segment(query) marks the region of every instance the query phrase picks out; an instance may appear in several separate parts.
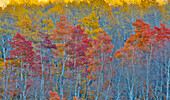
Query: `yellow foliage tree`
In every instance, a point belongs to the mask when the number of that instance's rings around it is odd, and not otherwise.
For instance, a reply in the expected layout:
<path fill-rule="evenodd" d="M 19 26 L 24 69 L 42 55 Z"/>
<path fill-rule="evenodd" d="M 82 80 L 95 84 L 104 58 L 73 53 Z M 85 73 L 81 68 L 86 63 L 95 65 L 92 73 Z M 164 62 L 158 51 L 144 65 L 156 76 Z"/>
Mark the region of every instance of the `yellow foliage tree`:
<path fill-rule="evenodd" d="M 100 31 L 102 31 L 102 29 L 100 27 L 99 22 L 98 24 L 99 17 L 97 16 L 97 12 L 96 14 L 93 10 L 92 13 L 89 15 L 85 17 L 80 20 L 77 21 L 80 22 L 81 25 L 85 28 L 86 32 L 89 36 L 94 36 L 98 35 Z"/>

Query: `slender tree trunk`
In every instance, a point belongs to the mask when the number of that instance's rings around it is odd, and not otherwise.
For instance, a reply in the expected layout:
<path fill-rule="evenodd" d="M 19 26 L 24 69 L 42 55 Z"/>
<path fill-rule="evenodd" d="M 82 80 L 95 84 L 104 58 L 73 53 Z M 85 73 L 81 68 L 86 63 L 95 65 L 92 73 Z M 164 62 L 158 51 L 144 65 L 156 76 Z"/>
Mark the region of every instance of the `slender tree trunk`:
<path fill-rule="evenodd" d="M 127 76 L 126 74 L 127 81 L 126 83 L 127 85 L 127 90 L 128 88 L 127 92 L 128 90 L 128 95 L 131 100 L 131 93 L 130 95 L 131 90 L 130 81 L 130 75 L 127 67 L 125 67 L 126 71 Z"/>
<path fill-rule="evenodd" d="M 111 84 L 112 72 L 112 68 L 110 72 L 109 70 L 109 75 L 111 75 L 107 77 L 109 77 L 109 87 L 108 85 L 107 90 L 105 100 L 108 100 L 108 95 L 110 90 Z M 110 76 L 111 76 L 111 77 L 110 78 Z"/>
<path fill-rule="evenodd" d="M 23 98 L 23 93 L 22 95 L 23 91 L 23 69 L 21 68 L 20 72 L 21 71 L 20 83 L 21 81 L 20 89 L 21 91 L 20 96 L 20 100 L 24 99 Z M 21 65 L 22 67 L 22 62 L 21 61 Z"/>
<path fill-rule="evenodd" d="M 38 94 L 37 96 L 38 92 L 37 85 L 36 84 L 34 85 L 36 89 L 35 90 L 35 98 L 33 99 L 38 100 Z"/>
<path fill-rule="evenodd" d="M 166 89 L 166 93 L 167 91 L 166 96 L 166 100 L 169 100 L 169 84 L 170 76 L 169 75 L 170 71 L 169 73 L 170 67 L 170 58 L 168 58 L 168 64 L 166 64 L 167 68 L 167 80 L 166 84 L 167 82 Z M 167 63 L 166 59 L 167 59 L 166 53 L 166 49 L 165 52 L 165 63 Z"/>
<path fill-rule="evenodd" d="M 161 73 L 160 79 L 161 77 L 160 89 L 160 99 L 162 99 L 163 93 L 162 88 L 163 88 L 162 84 L 163 86 L 163 68 L 161 66 L 161 71 L 160 75 Z"/>
<path fill-rule="evenodd" d="M 25 73 L 24 79 L 25 77 L 24 85 L 23 96 L 23 100 L 26 100 L 26 90 L 27 82 L 26 84 L 27 80 L 27 75 Z"/>
<path fill-rule="evenodd" d="M 119 77 L 117 87 L 118 85 L 117 96 L 116 100 L 120 100 L 120 76 L 117 77 Z"/>
<path fill-rule="evenodd" d="M 100 83 L 101 77 L 101 72 L 98 73 L 100 73 L 99 76 L 98 83 L 97 92 L 95 100 L 99 100 L 98 99 L 99 92 L 100 86 L 101 81 Z"/>
<path fill-rule="evenodd" d="M 118 48 L 122 47 L 121 46 L 121 38 L 119 36 L 121 32 L 120 33 L 119 28 L 116 29 L 118 35 L 117 39 L 118 37 Z M 119 25 L 120 24 L 118 15 L 117 14 L 118 24 Z"/>
<path fill-rule="evenodd" d="M 143 99 L 146 100 L 145 97 L 146 99 L 145 91 L 144 93 L 144 88 L 142 89 Z"/>
<path fill-rule="evenodd" d="M 60 92 L 61 98 L 64 98 L 64 94 L 63 96 L 64 93 L 63 91 L 64 89 L 64 74 L 65 70 L 66 56 L 66 49 L 65 51 L 66 48 L 64 46 L 64 55 L 63 59 L 62 70 L 60 78 Z M 65 45 L 65 42 L 64 43 Z"/>
<path fill-rule="evenodd" d="M 44 70 L 45 70 L 43 62 L 43 51 L 41 51 L 41 66 L 42 70 L 41 81 L 41 93 L 40 100 L 44 100 Z"/>
<path fill-rule="evenodd" d="M 134 100 L 136 100 L 138 95 L 139 95 L 138 92 L 138 81 L 134 82 L 136 83 L 135 87 L 135 91 Z"/>
<path fill-rule="evenodd" d="M 70 100 L 72 96 L 72 92 L 73 80 L 71 80 L 70 87 L 70 91 L 68 100 L 69 98 Z M 71 79 L 74 79 L 73 78 L 73 71 L 71 71 Z"/>
<path fill-rule="evenodd" d="M 146 100 L 149 100 L 149 61 L 147 61 L 147 67 L 146 76 L 147 74 L 146 79 Z"/>
<path fill-rule="evenodd" d="M 149 53 L 147 58 L 146 56 L 147 64 L 146 78 L 146 88 L 147 86 L 146 91 L 146 100 L 149 100 L 149 70 L 152 57 L 152 43 L 151 46 L 150 55 Z"/>
<path fill-rule="evenodd" d="M 75 88 L 75 97 L 77 97 L 77 91 L 78 79 L 78 75 L 77 78 Z M 74 69 L 76 65 L 76 58 L 77 58 L 75 53 L 75 58 L 74 65 Z M 76 42 L 76 44 L 77 44 L 77 43 Z"/>
<path fill-rule="evenodd" d="M 155 21 L 155 26 L 158 26 L 159 20 L 158 22 L 156 11 L 153 9 Z"/>
<path fill-rule="evenodd" d="M 141 100 L 142 94 L 142 90 L 139 90 L 139 100 Z"/>
<path fill-rule="evenodd" d="M 8 87 L 7 89 L 8 81 L 7 70 L 5 66 L 4 68 L 4 72 L 3 83 L 4 95 L 4 100 L 7 100 L 8 98 L 7 91 Z"/>
<path fill-rule="evenodd" d="M 156 84 L 155 89 L 155 94 L 156 98 L 155 96 L 156 100 L 158 100 L 158 92 L 157 94 L 158 89 L 158 85 L 159 79 L 158 81 L 159 77 L 158 79 L 159 74 L 157 69 L 157 78 L 156 82 L 155 86 Z"/>
<path fill-rule="evenodd" d="M 4 62 L 6 62 L 5 57 L 6 59 L 6 54 L 5 45 L 5 41 L 3 37 L 4 36 L 1 36 L 2 40 L 2 44 L 1 45 L 3 52 L 3 56 Z"/>
<path fill-rule="evenodd" d="M 86 67 L 86 72 L 85 77 L 86 81 L 85 86 L 86 84 L 85 96 L 85 100 L 87 97 L 88 86 L 87 83 L 87 69 Z"/>
<path fill-rule="evenodd" d="M 130 91 L 130 100 L 133 100 L 133 92 L 134 86 L 135 76 L 135 72 L 134 74 L 135 71 L 134 62 L 133 58 L 134 60 L 134 47 L 133 49 L 131 62 L 132 66 L 132 83 Z"/>
<path fill-rule="evenodd" d="M 102 73 L 104 66 L 104 57 L 103 59 L 104 55 L 102 51 L 101 58 L 102 56 L 101 60 L 102 58 L 102 64 L 101 68 L 99 72 L 99 76 L 98 83 L 97 92 L 95 100 L 98 100 L 99 92 L 101 84 Z"/>
<path fill-rule="evenodd" d="M 133 24 L 134 21 L 134 17 L 132 13 L 132 16 L 130 17 L 132 17 L 131 21 Z M 132 33 L 135 34 L 134 29 L 134 28 L 131 24 L 132 28 Z"/>
<path fill-rule="evenodd" d="M 78 75 L 77 78 L 75 88 L 75 97 L 77 97 L 77 92 L 78 80 Z"/>
<path fill-rule="evenodd" d="M 79 72 L 78 77 L 79 77 L 78 90 L 78 96 L 77 96 L 79 99 L 80 95 L 80 90 L 81 80 L 81 76 Z"/>

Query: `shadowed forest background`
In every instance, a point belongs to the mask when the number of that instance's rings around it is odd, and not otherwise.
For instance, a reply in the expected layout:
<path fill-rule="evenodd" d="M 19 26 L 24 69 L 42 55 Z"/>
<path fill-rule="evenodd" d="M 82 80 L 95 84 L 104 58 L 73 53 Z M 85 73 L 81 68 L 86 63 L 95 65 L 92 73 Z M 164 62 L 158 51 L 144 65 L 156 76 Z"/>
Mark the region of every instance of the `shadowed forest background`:
<path fill-rule="evenodd" d="M 170 14 L 169 16 L 170 6 L 167 0 L 64 0 L 8 0 L 10 1 L 0 0 L 0 83 L 0 100 L 169 100 L 170 98 L 170 50 Z"/>

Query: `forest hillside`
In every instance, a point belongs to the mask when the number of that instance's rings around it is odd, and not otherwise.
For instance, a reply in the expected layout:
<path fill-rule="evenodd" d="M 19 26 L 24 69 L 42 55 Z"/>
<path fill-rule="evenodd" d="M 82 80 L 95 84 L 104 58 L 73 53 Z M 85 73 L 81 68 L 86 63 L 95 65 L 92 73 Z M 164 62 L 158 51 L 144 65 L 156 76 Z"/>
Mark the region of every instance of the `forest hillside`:
<path fill-rule="evenodd" d="M 7 0 L 0 0 L 0 100 L 170 100 L 170 5 L 168 4 L 168 0 Z"/>

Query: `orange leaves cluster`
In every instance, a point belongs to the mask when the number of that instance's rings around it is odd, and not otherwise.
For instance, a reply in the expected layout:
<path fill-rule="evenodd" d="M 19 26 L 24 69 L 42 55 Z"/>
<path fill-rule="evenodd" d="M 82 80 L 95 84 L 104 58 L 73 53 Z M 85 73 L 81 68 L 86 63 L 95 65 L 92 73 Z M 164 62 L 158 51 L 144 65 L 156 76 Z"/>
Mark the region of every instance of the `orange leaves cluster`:
<path fill-rule="evenodd" d="M 114 57 L 116 58 L 120 58 L 124 55 L 123 54 L 120 50 L 118 50 L 114 53 Z"/>
<path fill-rule="evenodd" d="M 58 51 L 61 52 L 57 55 L 59 56 L 63 56 L 63 52 L 65 52 L 63 50 L 65 46 L 65 45 L 61 43 L 57 43 L 55 44 L 56 46 L 56 50 L 57 48 L 56 52 Z"/>
<path fill-rule="evenodd" d="M 52 36 L 50 36 L 53 41 L 62 41 L 63 44 L 66 40 L 67 40 L 71 33 L 71 30 L 73 26 L 72 25 L 68 20 L 67 17 L 63 16 L 60 16 L 59 20 L 60 19 L 59 23 L 58 21 L 56 27 L 58 28 L 56 29 L 55 29 L 53 33 L 50 35 Z"/>
<path fill-rule="evenodd" d="M 135 28 L 136 26 L 136 31 L 135 29 L 136 34 L 131 34 L 130 38 L 125 42 L 125 46 L 119 50 L 116 51 L 114 55 L 116 59 L 117 58 L 118 58 L 122 60 L 124 59 L 125 60 L 128 62 L 129 56 L 131 60 L 131 58 L 133 53 L 135 54 L 134 57 L 137 56 L 136 53 L 149 53 L 151 52 L 151 48 L 153 49 L 152 52 L 157 49 L 162 48 L 164 48 L 165 44 L 170 42 L 169 37 L 170 39 L 170 30 L 169 28 L 165 28 L 165 25 L 161 24 L 160 23 L 160 28 L 156 26 L 152 29 L 149 24 L 145 23 L 144 23 L 142 19 L 138 19 L 132 24 Z"/>
<path fill-rule="evenodd" d="M 73 97 L 73 100 L 82 100 L 77 98 L 78 97 Z"/>
<path fill-rule="evenodd" d="M 61 99 L 60 96 L 59 97 L 57 92 L 53 92 L 51 91 L 49 92 L 50 96 L 49 100 L 62 100 L 66 100 L 63 98 Z"/>

